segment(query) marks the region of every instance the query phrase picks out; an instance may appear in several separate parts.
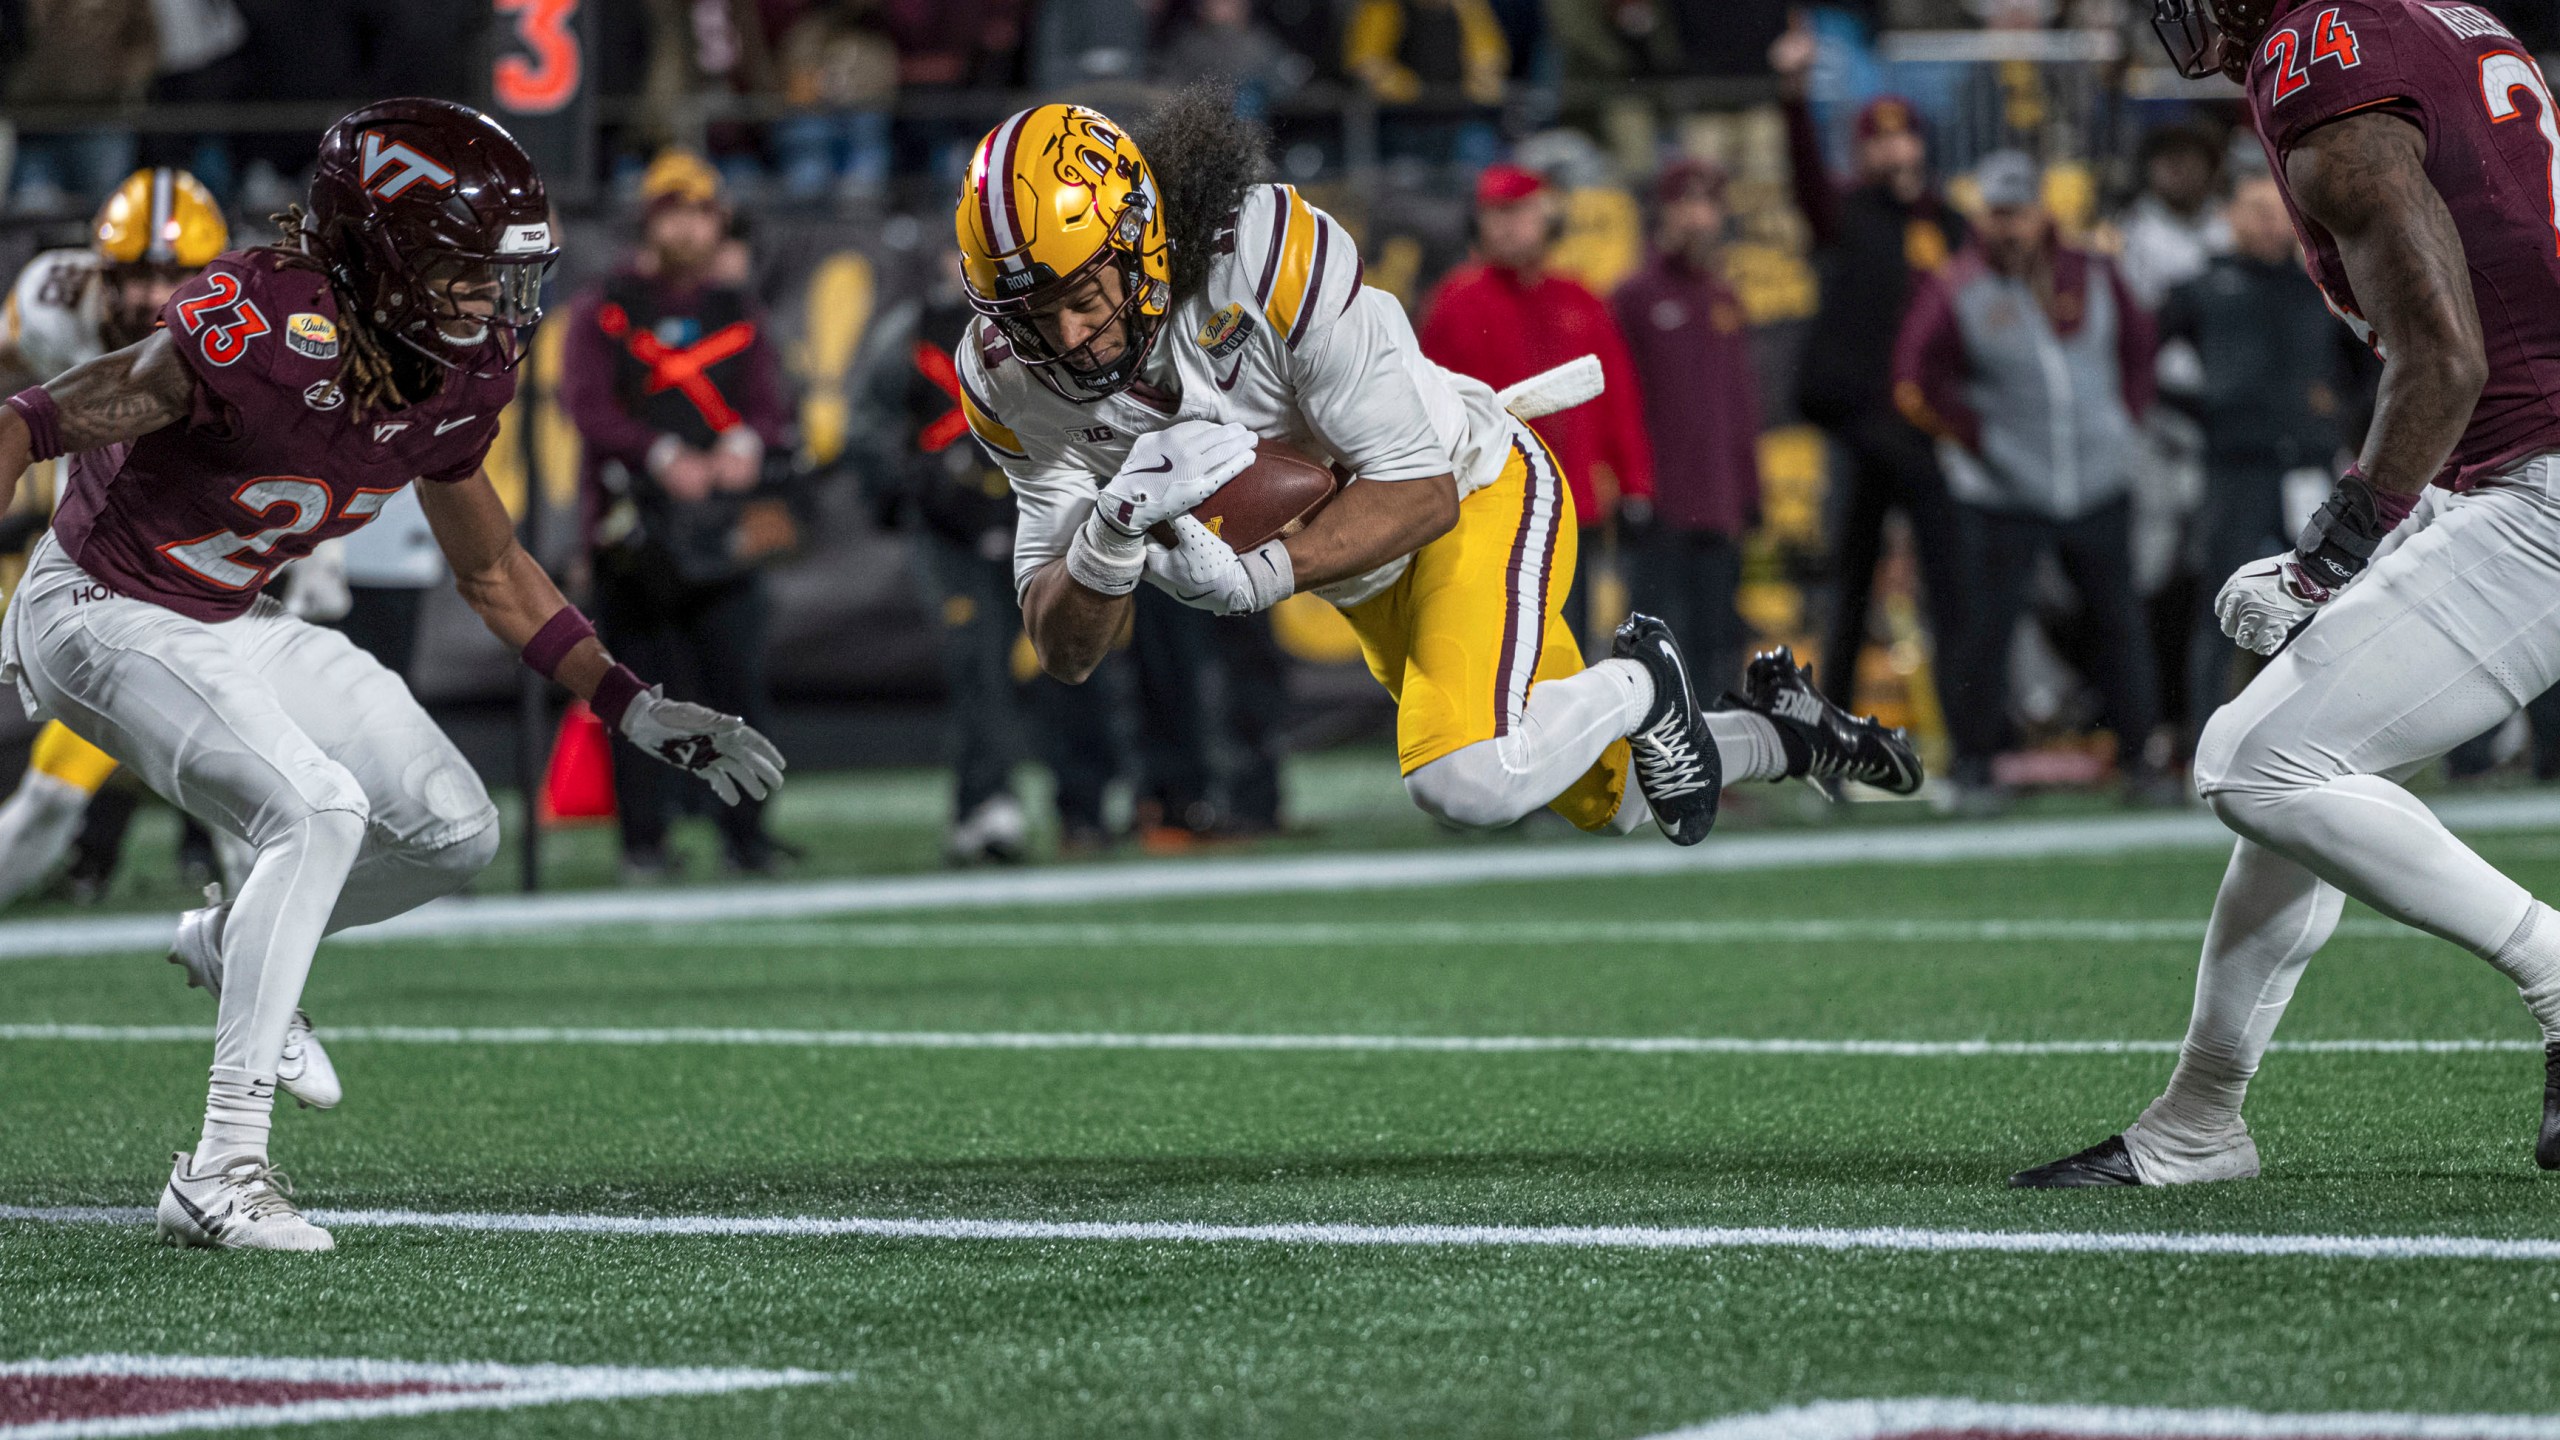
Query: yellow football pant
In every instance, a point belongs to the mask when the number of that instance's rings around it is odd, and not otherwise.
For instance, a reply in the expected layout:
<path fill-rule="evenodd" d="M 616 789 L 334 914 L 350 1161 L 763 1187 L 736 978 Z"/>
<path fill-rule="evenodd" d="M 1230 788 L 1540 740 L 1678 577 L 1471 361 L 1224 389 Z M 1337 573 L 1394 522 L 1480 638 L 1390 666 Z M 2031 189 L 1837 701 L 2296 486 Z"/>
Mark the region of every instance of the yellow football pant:
<path fill-rule="evenodd" d="M 29 769 L 73 786 L 93 796 L 116 771 L 118 763 L 105 752 L 81 738 L 57 719 L 46 723 L 33 743 L 29 759 Z"/>
<path fill-rule="evenodd" d="M 1570 491 L 1550 452 L 1525 426 L 1517 428 L 1511 457 L 1495 483 L 1465 498 L 1456 527 L 1415 554 L 1406 574 L 1381 594 L 1345 610 L 1372 673 L 1397 701 L 1400 767 L 1406 774 L 1467 746 L 1506 735 L 1516 725 L 1536 683 L 1577 674 L 1585 667 L 1575 637 L 1561 613 L 1577 564 L 1577 522 Z M 1625 793 L 1630 757 L 1624 740 L 1611 744 L 1592 768 L 1548 805 L 1586 831 L 1602 829 L 1616 812 Z"/>

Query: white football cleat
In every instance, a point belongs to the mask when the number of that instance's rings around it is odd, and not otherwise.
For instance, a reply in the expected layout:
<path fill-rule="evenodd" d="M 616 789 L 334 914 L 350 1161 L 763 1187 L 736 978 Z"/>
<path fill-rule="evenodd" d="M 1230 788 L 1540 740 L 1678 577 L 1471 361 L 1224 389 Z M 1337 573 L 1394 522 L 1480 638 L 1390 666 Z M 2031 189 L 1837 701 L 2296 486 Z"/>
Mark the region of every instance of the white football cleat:
<path fill-rule="evenodd" d="M 332 1109 L 343 1099 L 343 1089 L 330 1058 L 314 1033 L 308 1014 L 297 1008 L 289 1023 L 278 1071 L 279 1084 L 304 1107 Z M 168 960 L 185 970 L 190 987 L 205 989 L 219 998 L 222 973 L 220 941 L 227 904 L 222 900 L 220 885 L 206 886 L 207 906 L 181 914 Z"/>
<path fill-rule="evenodd" d="M 331 1232 L 309 1223 L 293 1205 L 291 1185 L 282 1174 L 263 1161 L 242 1160 L 219 1172 L 191 1176 L 192 1155 L 186 1151 L 173 1154 L 173 1171 L 157 1208 L 157 1231 L 162 1242 L 174 1246 L 314 1252 L 334 1249 Z"/>

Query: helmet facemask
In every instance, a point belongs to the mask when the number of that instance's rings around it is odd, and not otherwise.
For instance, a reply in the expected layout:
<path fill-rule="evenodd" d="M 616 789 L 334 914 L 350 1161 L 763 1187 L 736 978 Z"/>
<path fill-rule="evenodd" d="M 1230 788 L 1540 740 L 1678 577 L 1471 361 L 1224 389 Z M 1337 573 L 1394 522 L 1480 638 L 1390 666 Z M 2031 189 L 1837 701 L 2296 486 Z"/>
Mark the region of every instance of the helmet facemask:
<path fill-rule="evenodd" d="M 2153 26 L 2179 74 L 2193 80 L 2220 74 L 2245 85 L 2250 56 L 2273 17 L 2280 0 L 2155 0 Z"/>
<path fill-rule="evenodd" d="M 1017 299 L 988 299 L 969 288 L 971 304 L 1006 336 L 1015 357 L 1057 394 L 1079 405 L 1093 403 L 1125 390 L 1138 377 L 1149 356 L 1170 303 L 1162 282 L 1147 275 L 1141 250 L 1149 216 L 1144 195 L 1134 197 L 1114 225 L 1111 240 L 1065 277 L 1037 282 Z M 1082 343 L 1060 352 L 1039 317 L 1090 285 L 1099 285 L 1105 272 L 1117 273 L 1122 295 L 1113 310 Z M 1094 346 L 1117 328 L 1123 340 L 1121 351 L 1106 362 L 1094 359 Z"/>
<path fill-rule="evenodd" d="M 524 338 L 543 318 L 542 290 L 551 266 L 551 255 L 499 256 L 433 249 L 414 258 L 428 334 L 410 341 L 430 358 L 450 366 L 460 364 L 492 344 L 501 363 L 512 370 L 524 354 Z"/>

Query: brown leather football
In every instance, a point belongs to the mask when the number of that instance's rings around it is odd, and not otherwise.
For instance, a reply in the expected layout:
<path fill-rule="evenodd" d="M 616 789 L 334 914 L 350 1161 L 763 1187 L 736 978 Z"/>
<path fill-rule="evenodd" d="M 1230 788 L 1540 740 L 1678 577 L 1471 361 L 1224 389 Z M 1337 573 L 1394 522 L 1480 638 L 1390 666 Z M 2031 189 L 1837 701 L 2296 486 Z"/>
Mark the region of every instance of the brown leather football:
<path fill-rule="evenodd" d="M 1344 480 L 1331 468 L 1282 440 L 1260 439 L 1255 460 L 1190 513 L 1234 549 L 1242 553 L 1275 538 L 1284 538 L 1300 529 L 1337 494 Z M 1158 525 L 1152 533 L 1161 543 L 1174 543 L 1170 525 Z"/>

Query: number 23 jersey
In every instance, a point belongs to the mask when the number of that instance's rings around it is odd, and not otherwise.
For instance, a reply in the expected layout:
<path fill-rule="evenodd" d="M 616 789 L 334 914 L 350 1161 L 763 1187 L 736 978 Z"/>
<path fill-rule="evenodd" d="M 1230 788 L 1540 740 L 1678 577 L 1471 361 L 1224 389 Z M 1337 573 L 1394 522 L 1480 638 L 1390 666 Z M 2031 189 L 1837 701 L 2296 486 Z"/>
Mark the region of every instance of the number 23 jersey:
<path fill-rule="evenodd" d="M 2439 482 L 2460 488 L 2536 452 L 2560 449 L 2560 123 L 2547 82 L 2526 49 L 2495 18 L 2476 6 L 2404 0 L 2299 0 L 2281 11 L 2251 58 L 2247 87 L 2251 112 L 2306 253 L 2307 266 L 2330 304 L 2369 344 L 2374 341 L 2332 236 L 2295 206 L 2283 164 L 2300 141 L 2319 126 L 2359 111 L 2378 110 L 2412 123 L 2425 137 L 2424 171 L 2449 210 L 2466 258 L 2489 369 L 2485 388 Z"/>
<path fill-rule="evenodd" d="M 117 591 L 210 623 L 234 618 L 249 608 L 279 566 L 367 523 L 411 479 L 450 484 L 472 477 L 488 450 L 515 382 L 507 370 L 446 372 L 436 395 L 405 408 L 356 414 L 336 382 L 345 341 L 332 290 L 321 272 L 266 249 L 228 252 L 175 293 L 161 320 L 195 382 L 188 417 L 130 443 L 79 454 L 54 523 L 58 542 L 84 571 Z"/>

